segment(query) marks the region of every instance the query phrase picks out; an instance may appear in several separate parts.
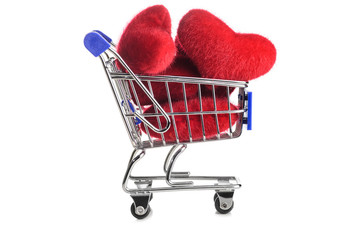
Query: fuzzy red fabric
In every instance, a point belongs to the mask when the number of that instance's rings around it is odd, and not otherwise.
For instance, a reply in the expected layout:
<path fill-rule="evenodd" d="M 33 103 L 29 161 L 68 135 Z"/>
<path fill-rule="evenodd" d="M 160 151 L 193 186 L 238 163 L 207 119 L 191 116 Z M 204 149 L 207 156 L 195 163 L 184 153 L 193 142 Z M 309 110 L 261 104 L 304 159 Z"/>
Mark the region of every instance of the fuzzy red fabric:
<path fill-rule="evenodd" d="M 128 25 L 124 31 L 117 46 L 117 51 L 134 73 L 153 75 L 163 71 L 171 64 L 174 58 L 176 50 L 175 45 L 171 36 L 171 19 L 168 11 L 163 5 L 155 5 L 144 10 L 134 17 L 134 18 Z M 117 60 L 117 66 L 122 69 L 121 65 Z"/>
<path fill-rule="evenodd" d="M 176 42 L 178 49 L 182 49 L 193 62 L 203 77 L 212 78 L 248 81 L 256 78 L 268 72 L 272 67 L 276 59 L 276 50 L 273 44 L 269 40 L 262 36 L 255 34 L 244 34 L 236 33 L 222 21 L 207 11 L 199 9 L 189 11 L 181 20 L 178 29 Z"/>
<path fill-rule="evenodd" d="M 157 5 L 148 8 L 139 13 L 127 26 L 121 38 L 117 47 L 117 51 L 122 57 L 128 65 L 135 73 L 145 75 L 156 75 L 154 74 L 196 77 L 200 77 L 198 71 L 191 61 L 185 56 L 179 54 L 175 57 L 176 48 L 171 36 L 171 22 L 168 10 L 163 5 Z M 152 90 L 156 100 L 160 103 L 167 101 L 167 94 L 166 87 L 164 82 L 151 82 Z M 183 89 L 181 84 L 177 83 L 169 83 L 169 87 L 173 102 L 183 98 Z M 134 86 L 140 105 L 144 106 L 153 104 L 147 96 L 134 81 Z M 197 93 L 197 85 L 191 84 L 185 84 L 187 98 L 192 97 Z M 132 97 L 135 100 L 135 95 L 131 86 L 130 86 Z M 147 81 L 142 82 L 150 91 Z M 117 66 L 124 70 L 118 61 Z"/>
<path fill-rule="evenodd" d="M 151 81 L 150 83 L 152 88 L 153 94 L 158 103 L 162 104 L 163 103 L 168 102 L 168 98 L 167 94 L 166 83 L 164 82 Z M 178 83 L 168 82 L 168 86 L 170 93 L 171 100 L 174 102 L 179 100 L 184 99 L 182 83 Z M 141 106 L 144 107 L 148 105 L 152 105 L 152 102 L 147 96 L 135 82 L 133 82 L 134 87 L 137 93 L 138 100 L 139 100 Z M 185 84 L 186 96 L 187 99 L 195 97 L 197 94 L 198 86 L 195 84 Z M 150 90 L 147 81 L 142 81 L 148 90 Z M 133 91 L 131 90 L 132 98 L 135 99 Z M 171 70 L 174 72 L 177 70 L 173 69 Z M 164 75 L 171 75 L 169 73 Z"/>
<path fill-rule="evenodd" d="M 197 77 L 201 77 L 201 76 L 196 67 L 188 57 L 179 53 L 178 52 L 172 64 L 164 71 L 159 74 L 162 75 L 169 75 L 178 76 Z"/>
<path fill-rule="evenodd" d="M 175 121 L 178 135 L 180 142 L 189 142 L 189 134 L 187 120 L 187 116 L 175 116 Z M 201 140 L 203 137 L 202 120 L 200 115 L 189 115 L 189 121 L 193 140 Z M 214 114 L 205 114 L 203 117 L 204 127 L 206 139 L 214 138 L 217 134 L 216 120 Z M 229 114 L 218 114 L 218 124 L 220 133 L 227 131 L 230 127 L 229 118 Z M 191 112 L 196 112 L 200 111 L 200 106 L 199 99 L 196 97 L 187 101 L 188 111 Z M 202 100 L 202 111 L 215 111 L 214 106 L 213 98 L 205 97 Z M 176 142 L 175 131 L 173 124 L 172 124 L 169 130 L 164 135 L 165 140 L 168 142 Z M 185 112 L 185 101 L 177 101 L 172 104 L 173 112 Z M 228 103 L 226 98 L 218 98 L 216 102 L 217 110 L 228 110 Z M 157 117 L 148 117 L 147 120 L 154 125 L 158 126 Z M 231 114 L 231 123 L 233 126 L 238 119 L 238 114 Z M 158 139 L 162 139 L 161 135 L 149 129 L 150 135 Z M 169 113 L 170 111 L 170 105 L 166 103 L 161 105 L 164 110 Z M 144 113 L 155 113 L 154 108 L 150 107 Z M 165 127 L 165 121 L 163 117 L 160 117 L 161 124 Z M 237 110 L 236 106 L 230 104 L 231 110 Z M 146 133 L 144 125 L 142 122 L 141 129 Z M 171 116 L 171 124 L 173 120 Z"/>
<path fill-rule="evenodd" d="M 164 71 L 159 74 L 160 75 L 186 76 L 191 77 L 200 77 L 200 75 L 195 67 L 189 59 L 185 56 L 178 55 L 175 58 L 173 63 Z M 151 83 L 152 91 L 156 100 L 161 104 L 168 101 L 167 91 L 165 82 L 159 82 L 153 81 L 149 83 Z M 170 93 L 171 98 L 172 102 L 184 99 L 182 83 L 177 83 L 169 82 L 168 86 Z M 144 106 L 148 105 L 152 105 L 152 102 L 136 83 L 134 81 L 134 86 L 137 93 L 137 96 L 141 105 Z M 191 98 L 197 95 L 198 85 L 195 84 L 185 84 L 186 98 Z M 148 90 L 150 90 L 147 81 L 142 81 Z M 135 100 L 133 90 L 132 96 Z M 190 83 L 193 81 L 190 78 Z"/>

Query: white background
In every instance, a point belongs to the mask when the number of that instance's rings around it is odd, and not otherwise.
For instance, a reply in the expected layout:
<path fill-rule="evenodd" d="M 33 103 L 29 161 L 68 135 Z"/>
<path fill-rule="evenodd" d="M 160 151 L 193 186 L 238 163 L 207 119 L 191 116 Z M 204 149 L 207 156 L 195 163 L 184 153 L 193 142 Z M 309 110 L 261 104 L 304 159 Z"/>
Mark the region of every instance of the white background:
<path fill-rule="evenodd" d="M 362 79 L 361 68 L 362 45 L 361 26 L 362 19 L 359 1 L 261 1 L 89 1 L 3 1 L 0 5 L 1 44 L 0 87 L 0 239 L 169 239 L 294 239 L 362 239 L 362 211 L 361 96 Z M 94 29 L 102 30 L 117 42 L 124 27 L 137 13 L 147 7 L 162 2 L 169 10 L 173 23 L 173 35 L 182 16 L 191 8 L 203 8 L 213 13 L 238 32 L 263 34 L 274 43 L 278 52 L 276 65 L 268 74 L 252 82 L 249 87 L 254 93 L 254 131 L 245 132 L 237 140 L 190 145 L 175 168 L 198 174 L 238 175 L 244 186 L 234 194 L 235 208 L 229 216 L 215 214 L 212 191 L 163 193 L 156 194 L 151 204 L 153 214 L 141 222 L 132 217 L 129 210 L 131 198 L 121 190 L 121 182 L 132 148 L 99 60 L 93 57 L 83 46 L 83 35 Z M 168 149 L 150 149 L 138 167 L 137 173 L 161 174 L 162 161 Z"/>

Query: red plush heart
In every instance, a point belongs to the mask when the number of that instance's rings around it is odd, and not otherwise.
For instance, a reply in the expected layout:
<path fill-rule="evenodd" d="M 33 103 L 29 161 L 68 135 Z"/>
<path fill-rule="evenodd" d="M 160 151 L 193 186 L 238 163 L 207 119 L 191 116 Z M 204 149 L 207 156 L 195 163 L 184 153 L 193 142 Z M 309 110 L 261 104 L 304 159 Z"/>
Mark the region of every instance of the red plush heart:
<path fill-rule="evenodd" d="M 167 83 L 163 81 L 149 81 L 152 89 L 153 95 L 157 102 L 161 104 L 168 102 L 168 95 L 166 85 L 167 84 L 170 95 L 171 101 L 176 101 L 184 99 L 183 84 L 175 82 L 169 82 Z M 143 107 L 154 104 L 147 96 L 137 84 L 133 81 L 134 90 L 136 91 L 138 100 L 142 108 Z M 194 84 L 185 84 L 185 95 L 187 99 L 195 97 L 197 95 L 198 85 Z M 142 81 L 146 88 L 151 92 L 147 81 Z M 136 103 L 138 102 L 135 99 L 135 95 L 132 88 L 130 88 L 132 96 Z"/>
<path fill-rule="evenodd" d="M 179 54 L 175 57 L 176 48 L 171 36 L 171 19 L 168 11 L 163 5 L 157 5 L 148 8 L 139 13 L 128 25 L 124 31 L 117 47 L 117 51 L 129 66 L 134 73 L 145 75 L 154 75 L 156 74 L 201 77 L 196 68 L 188 58 Z M 165 82 L 154 82 L 150 82 L 155 99 L 160 103 L 162 103 L 168 100 Z M 141 106 L 151 105 L 153 103 L 134 81 L 133 87 L 129 85 L 132 97 L 137 104 L 136 95 Z M 183 86 L 179 83 L 169 83 L 168 87 L 173 101 L 179 100 L 184 98 Z M 193 84 L 185 84 L 186 98 L 196 95 L 197 91 L 197 85 Z M 150 91 L 149 85 L 147 81 L 142 81 L 146 88 Z M 121 65 L 117 60 L 117 66 L 124 70 Z"/>
<path fill-rule="evenodd" d="M 160 75 L 186 76 L 191 77 L 200 77 L 200 75 L 195 67 L 189 59 L 185 56 L 177 55 L 174 60 L 172 64 L 164 71 L 159 74 Z M 166 86 L 165 82 L 150 81 L 151 88 L 155 99 L 160 103 L 168 102 L 168 95 Z M 183 83 L 169 82 L 168 85 L 168 89 L 170 93 L 171 101 L 176 101 L 184 99 Z M 136 83 L 134 81 L 134 88 L 137 94 L 140 105 L 144 106 L 148 105 L 152 105 L 152 102 Z M 194 84 L 189 84 L 184 84 L 185 88 L 185 95 L 187 99 L 196 96 L 198 89 L 198 85 Z M 142 81 L 146 88 L 150 91 L 149 85 L 147 81 Z M 131 90 L 132 98 L 135 99 L 135 95 L 132 87 Z M 189 83 L 192 83 L 192 79 L 190 79 Z"/>
<path fill-rule="evenodd" d="M 176 42 L 179 46 L 194 63 L 202 76 L 208 78 L 213 78 L 235 80 L 248 81 L 256 78 L 268 72 L 272 67 L 276 59 L 276 50 L 273 44 L 266 38 L 256 34 L 244 34 L 236 33 L 221 20 L 205 10 L 196 9 L 190 11 L 181 19 L 178 29 Z"/>
<path fill-rule="evenodd" d="M 177 132 L 180 142 L 189 142 L 190 140 L 187 118 L 184 114 L 180 116 L 174 116 Z M 203 134 L 201 114 L 189 115 L 189 122 L 193 141 L 194 140 L 200 140 L 203 138 Z M 206 140 L 217 136 L 217 128 L 215 114 L 203 114 L 203 121 Z M 219 133 L 227 131 L 230 127 L 229 114 L 217 114 L 218 121 Z M 202 111 L 215 111 L 214 106 L 213 98 L 209 97 L 202 97 Z M 196 97 L 187 101 L 188 111 L 191 112 L 200 112 L 200 104 L 199 99 Z M 228 110 L 228 102 L 226 98 L 216 98 L 216 106 L 218 111 Z M 172 124 L 169 130 L 164 135 L 165 141 L 170 142 L 175 142 L 176 140 L 174 125 Z M 186 112 L 185 103 L 183 100 L 172 103 L 173 112 Z M 146 119 L 155 126 L 158 126 L 158 122 L 156 117 L 147 117 Z M 158 139 L 162 139 L 161 135 L 149 129 L 149 132 L 151 136 Z M 233 126 L 238 119 L 238 114 L 234 113 L 231 116 L 231 123 Z M 168 113 L 170 112 L 170 105 L 166 103 L 160 106 Z M 145 111 L 146 114 L 155 112 L 152 106 Z M 161 125 L 165 127 L 165 121 L 163 117 L 160 117 Z M 235 110 L 238 108 L 232 104 L 230 104 L 230 110 Z M 141 124 L 141 129 L 146 133 L 144 123 Z M 172 117 L 171 122 L 173 122 Z"/>
<path fill-rule="evenodd" d="M 170 66 L 164 71 L 159 74 L 162 75 L 169 75 L 178 76 L 197 77 L 201 77 L 201 76 L 197 69 L 190 59 L 186 56 L 178 52 L 174 60 Z"/>
<path fill-rule="evenodd" d="M 134 72 L 140 74 L 156 74 L 166 69 L 170 65 L 174 58 L 176 50 L 175 45 L 171 36 L 171 19 L 168 11 L 163 5 L 155 5 L 144 10 L 137 15 L 128 25 L 124 31 L 117 47 L 117 51 L 132 70 Z M 119 62 L 117 62 L 118 67 L 122 68 Z"/>

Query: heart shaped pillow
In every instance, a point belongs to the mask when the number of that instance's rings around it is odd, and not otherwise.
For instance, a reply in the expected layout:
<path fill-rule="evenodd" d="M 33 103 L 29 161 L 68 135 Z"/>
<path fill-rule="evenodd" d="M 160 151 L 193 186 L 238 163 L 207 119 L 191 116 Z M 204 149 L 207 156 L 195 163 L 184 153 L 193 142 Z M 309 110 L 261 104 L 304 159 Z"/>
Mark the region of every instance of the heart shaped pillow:
<path fill-rule="evenodd" d="M 190 142 L 190 133 L 193 141 L 198 141 L 203 139 L 204 133 L 206 139 L 211 139 L 215 137 L 218 132 L 222 134 L 229 130 L 231 126 L 235 124 L 238 119 L 238 113 L 233 113 L 231 114 L 217 114 L 217 121 L 214 114 L 204 114 L 201 118 L 201 114 L 195 114 L 188 117 L 184 115 L 179 115 L 174 117 L 174 122 L 168 131 L 164 133 L 164 138 L 166 142 L 176 142 L 176 132 L 174 126 L 176 126 L 178 139 L 182 142 Z M 202 111 L 215 111 L 214 101 L 213 98 L 208 96 L 202 98 Z M 200 102 L 198 98 L 192 98 L 187 101 L 188 112 L 198 112 L 201 110 L 200 106 Z M 216 98 L 216 107 L 218 111 L 227 110 L 229 105 L 227 99 L 228 98 Z M 186 111 L 184 100 L 173 102 L 172 106 L 173 112 L 182 113 Z M 158 126 L 158 121 L 156 117 L 145 117 L 149 122 L 155 126 Z M 152 130 L 148 129 L 150 136 L 158 139 L 162 139 L 161 134 L 153 132 Z M 164 110 L 168 113 L 170 112 L 170 106 L 168 102 L 161 105 Z M 154 107 L 150 107 L 145 110 L 145 114 L 155 113 Z M 164 118 L 160 117 L 161 126 L 165 126 L 166 123 Z M 237 107 L 230 103 L 230 110 L 237 110 Z M 144 124 L 142 122 L 141 127 L 142 131 L 147 132 Z M 188 130 L 190 125 L 190 131 Z M 203 121 L 204 127 L 202 124 Z"/>
<path fill-rule="evenodd" d="M 268 72 L 274 64 L 276 59 L 276 50 L 273 44 L 269 40 L 262 36 L 255 34 L 243 34 L 235 32 L 222 21 L 206 10 L 195 9 L 188 12 L 181 20 L 178 27 L 176 44 L 193 62 L 203 77 L 210 78 L 247 81 L 254 79 Z"/>
<path fill-rule="evenodd" d="M 134 72 L 140 74 L 156 74 L 166 69 L 173 60 L 176 50 L 174 42 L 171 36 L 171 19 L 168 11 L 163 5 L 155 5 L 144 10 L 134 17 L 125 29 L 117 46 L 117 51 L 132 70 Z M 119 61 L 117 66 L 121 67 Z"/>
<path fill-rule="evenodd" d="M 158 74 L 163 75 L 195 76 L 200 76 L 197 70 L 186 56 L 176 55 L 176 47 L 171 35 L 171 19 L 168 11 L 163 5 L 155 5 L 144 10 L 135 16 L 130 22 L 123 32 L 117 47 L 117 51 L 134 73 L 144 75 L 154 75 Z M 167 101 L 167 90 L 164 82 L 150 82 L 155 99 L 160 103 Z M 137 100 L 142 107 L 153 103 L 135 82 L 130 87 L 133 100 L 137 94 Z M 184 95 L 183 88 L 180 83 L 169 83 L 168 86 L 173 101 L 183 99 Z M 185 84 L 186 96 L 193 97 L 197 92 L 197 86 L 194 84 Z M 142 81 L 146 88 L 150 91 L 149 85 L 147 81 Z M 125 70 L 117 60 L 118 68 Z"/>

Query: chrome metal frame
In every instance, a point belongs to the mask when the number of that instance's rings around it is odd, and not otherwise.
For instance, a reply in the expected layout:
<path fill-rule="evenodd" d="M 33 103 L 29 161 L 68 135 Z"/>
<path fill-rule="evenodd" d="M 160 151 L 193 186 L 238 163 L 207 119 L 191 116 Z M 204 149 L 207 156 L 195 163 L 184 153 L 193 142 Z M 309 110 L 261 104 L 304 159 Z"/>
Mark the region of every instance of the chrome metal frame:
<path fill-rule="evenodd" d="M 241 187 L 239 179 L 233 176 L 191 176 L 189 172 L 174 172 L 172 171 L 175 161 L 179 154 L 183 152 L 186 147 L 185 143 L 173 146 L 166 158 L 164 166 L 166 166 L 165 172 L 166 176 L 132 176 L 131 173 L 135 165 L 145 154 L 145 149 L 135 149 L 132 154 L 125 174 L 123 180 L 122 186 L 124 191 L 129 194 L 144 193 L 158 192 L 180 190 L 207 190 L 230 191 Z M 160 187 L 151 187 L 153 181 L 164 181 L 170 186 Z M 214 184 L 200 184 L 196 185 L 193 181 L 214 181 Z M 128 187 L 129 180 L 133 181 L 137 187 L 132 189 Z M 184 181 L 186 180 L 192 180 L 190 181 Z M 179 180 L 175 182 L 174 180 Z"/>
<path fill-rule="evenodd" d="M 122 186 L 124 191 L 132 196 L 145 195 L 150 202 L 150 193 L 157 192 L 183 190 L 199 190 L 204 189 L 219 192 L 232 192 L 236 189 L 242 187 L 239 181 L 236 177 L 228 176 L 193 176 L 188 172 L 174 172 L 173 169 L 177 159 L 186 148 L 188 143 L 203 142 L 214 140 L 232 139 L 240 136 L 245 119 L 244 114 L 247 110 L 247 82 L 215 79 L 195 78 L 175 76 L 140 76 L 133 73 L 133 72 L 118 54 L 115 48 L 114 43 L 110 48 L 99 56 L 100 57 L 110 84 L 128 134 L 134 149 L 130 158 L 126 172 L 124 176 Z M 147 148 L 161 147 L 162 146 L 172 146 L 164 162 L 164 176 L 135 176 L 131 175 L 132 171 L 137 163 L 145 154 Z M 185 103 L 185 112 L 173 112 L 169 87 L 169 83 L 178 83 L 182 86 L 183 92 L 183 99 Z M 170 106 L 170 112 L 167 114 L 154 97 L 152 86 L 153 82 L 164 82 Z M 185 84 L 196 84 L 198 89 L 198 97 L 200 105 L 200 111 L 196 112 L 188 112 Z M 189 135 L 189 140 L 186 142 L 181 142 L 178 138 L 177 129 L 175 123 L 175 116 L 186 116 Z M 190 115 L 196 115 L 201 116 L 202 122 L 203 138 L 200 140 L 193 140 L 189 120 Z M 203 111 L 202 106 L 202 86 L 207 85 L 212 86 L 212 95 L 214 102 L 215 111 Z M 135 87 L 135 83 L 139 86 L 152 102 L 155 112 L 150 114 L 143 113 L 143 108 L 139 101 Z M 204 115 L 214 115 L 216 120 L 217 134 L 214 138 L 208 139 L 205 134 Z M 216 110 L 216 87 L 225 87 L 228 104 L 228 110 Z M 220 132 L 218 124 L 218 114 L 227 114 L 229 117 L 229 122 L 230 126 L 228 132 Z M 237 104 L 239 109 L 235 110 L 231 110 L 230 88 L 238 88 Z M 168 142 L 165 140 L 164 133 L 169 130 L 171 126 L 174 126 L 176 138 L 176 142 Z M 122 72 L 117 69 L 115 62 L 117 60 L 126 68 L 127 73 Z M 239 119 L 234 126 L 231 121 L 231 114 L 238 114 Z M 157 117 L 157 126 L 155 126 L 146 119 L 149 117 Z M 161 139 L 157 139 L 151 136 L 150 130 L 161 134 Z M 145 132 L 144 134 L 135 120 L 140 120 L 145 127 Z M 162 186 L 152 187 L 153 182 L 163 182 L 167 186 Z M 220 199 L 225 201 L 223 202 L 224 206 L 230 205 L 230 199 L 224 199 L 220 194 Z M 131 179 L 137 188 L 130 188 L 128 183 Z M 145 210 L 140 204 L 137 204 L 135 199 L 135 206 L 139 208 L 141 212 Z M 208 182 L 213 182 L 208 184 L 196 184 L 197 181 Z M 161 127 L 161 119 L 164 118 L 166 125 Z"/>

